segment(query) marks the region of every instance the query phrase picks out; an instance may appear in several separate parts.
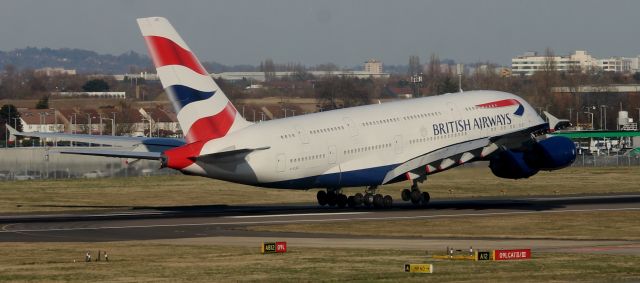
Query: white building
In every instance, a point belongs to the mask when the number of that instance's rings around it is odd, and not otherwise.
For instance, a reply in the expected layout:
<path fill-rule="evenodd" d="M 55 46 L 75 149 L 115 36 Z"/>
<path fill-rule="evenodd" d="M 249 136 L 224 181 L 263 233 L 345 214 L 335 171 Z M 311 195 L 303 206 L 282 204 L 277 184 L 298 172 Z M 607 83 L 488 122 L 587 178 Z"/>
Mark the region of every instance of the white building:
<path fill-rule="evenodd" d="M 50 93 L 54 96 L 67 97 L 81 97 L 102 98 L 112 98 L 125 99 L 126 97 L 126 93 L 124 92 L 54 92 Z"/>
<path fill-rule="evenodd" d="M 593 57 L 586 52 L 578 50 L 573 54 L 566 56 L 553 56 L 552 58 L 556 71 L 569 71 L 573 69 L 585 72 L 589 70 L 600 70 L 606 72 L 636 72 L 640 71 L 640 64 L 639 60 L 640 56 L 634 57 L 614 57 L 599 59 Z M 528 52 L 523 55 L 512 58 L 512 64 L 511 71 L 513 75 L 531 75 L 535 72 L 544 69 L 547 63 L 548 57 L 539 55 L 535 52 Z"/>
<path fill-rule="evenodd" d="M 75 69 L 54 68 L 48 67 L 44 67 L 46 68 L 42 68 L 34 70 L 35 73 L 39 75 L 53 76 L 54 75 L 76 75 L 77 73 Z"/>
<path fill-rule="evenodd" d="M 370 59 L 365 62 L 364 69 L 365 72 L 373 74 L 379 74 L 383 73 L 383 67 L 381 61 L 380 61 L 376 59 Z"/>
<path fill-rule="evenodd" d="M 511 69 L 512 75 L 532 75 L 534 72 L 545 69 L 549 59 L 547 56 L 539 55 L 535 52 L 528 52 L 523 55 L 512 58 L 512 65 Z M 577 50 L 575 53 L 568 56 L 555 56 L 551 57 L 556 71 L 568 71 L 574 69 L 578 69 L 584 71 L 588 70 L 594 66 L 596 59 L 594 58 L 585 51 Z"/>
<path fill-rule="evenodd" d="M 52 109 L 36 109 L 18 108 L 20 115 L 20 121 L 23 127 L 23 132 L 44 132 L 48 133 L 57 132 L 64 132 L 64 120 L 56 110 Z"/>
<path fill-rule="evenodd" d="M 318 78 L 330 76 L 346 77 L 350 77 L 363 79 L 370 78 L 390 78 L 390 73 L 375 73 L 364 71 L 309 71 L 308 73 Z M 265 80 L 264 72 L 223 72 L 221 73 L 211 73 L 210 75 L 215 79 L 221 79 L 233 81 L 245 80 L 255 82 L 264 82 Z M 294 76 L 296 72 L 275 72 L 275 78 L 281 78 Z"/>

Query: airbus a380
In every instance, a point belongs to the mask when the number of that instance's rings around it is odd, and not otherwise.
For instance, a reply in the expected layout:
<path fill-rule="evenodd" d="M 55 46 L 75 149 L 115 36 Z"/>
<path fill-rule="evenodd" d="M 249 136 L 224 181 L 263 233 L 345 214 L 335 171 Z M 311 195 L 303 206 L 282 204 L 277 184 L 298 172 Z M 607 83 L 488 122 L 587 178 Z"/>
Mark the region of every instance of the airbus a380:
<path fill-rule="evenodd" d="M 393 198 L 375 193 L 378 186 L 403 181 L 412 183 L 401 194 L 402 200 L 425 206 L 431 198 L 427 192 L 421 192 L 418 186 L 430 175 L 473 161 L 488 160 L 491 171 L 498 177 L 516 179 L 529 177 L 541 170 L 555 170 L 571 165 L 576 155 L 574 143 L 568 138 L 547 136 L 549 126 L 526 101 L 516 95 L 495 91 L 470 91 L 335 110 L 255 123 L 245 121 L 169 22 L 160 16 L 137 20 L 163 86 L 176 111 L 179 123 L 185 135 L 184 139 L 118 137 L 41 133 L 12 133 L 18 135 L 115 145 L 137 146 L 135 151 L 95 149 L 65 149 L 62 153 L 157 160 L 165 167 L 175 169 L 183 173 L 261 187 L 287 189 L 302 189 L 321 188 L 316 197 L 320 205 L 357 207 L 362 205 L 378 207 L 391 207 Z M 347 187 L 365 187 L 364 192 L 351 196 L 344 195 L 340 189 Z"/>

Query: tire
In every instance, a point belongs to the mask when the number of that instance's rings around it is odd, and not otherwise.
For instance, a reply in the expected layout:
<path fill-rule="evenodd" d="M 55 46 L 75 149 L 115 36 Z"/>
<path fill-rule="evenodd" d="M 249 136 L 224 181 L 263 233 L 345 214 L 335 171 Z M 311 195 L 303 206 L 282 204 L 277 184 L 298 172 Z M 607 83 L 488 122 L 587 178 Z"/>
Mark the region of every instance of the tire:
<path fill-rule="evenodd" d="M 346 195 L 342 194 L 338 194 L 336 199 L 336 203 L 339 208 L 343 208 L 346 207 L 348 199 Z"/>
<path fill-rule="evenodd" d="M 350 208 L 355 208 L 357 205 L 355 199 L 355 197 L 353 196 L 349 196 L 347 199 L 347 206 Z"/>
<path fill-rule="evenodd" d="M 422 199 L 421 192 L 417 190 L 415 190 L 411 192 L 411 201 L 414 205 L 418 205 Z"/>
<path fill-rule="evenodd" d="M 337 203 L 337 194 L 336 194 L 333 192 L 328 192 L 327 195 L 327 203 L 330 207 L 334 207 Z"/>
<path fill-rule="evenodd" d="M 374 196 L 372 194 L 366 193 L 363 198 L 363 202 L 366 207 L 371 207 L 373 204 L 374 200 Z"/>
<path fill-rule="evenodd" d="M 393 201 L 392 197 L 388 195 L 385 195 L 383 199 L 383 204 L 384 208 L 388 208 L 387 209 L 392 207 Z"/>
<path fill-rule="evenodd" d="M 364 202 L 364 196 L 360 193 L 356 193 L 354 196 L 354 201 L 356 206 L 359 206 L 363 204 Z"/>
<path fill-rule="evenodd" d="M 375 208 L 382 208 L 384 204 L 383 203 L 383 196 L 380 194 L 376 194 L 375 196 L 374 194 L 373 204 Z"/>
<path fill-rule="evenodd" d="M 403 190 L 402 190 L 401 194 L 401 198 L 403 201 L 407 201 L 411 200 L 411 191 L 409 189 L 405 189 Z"/>
<path fill-rule="evenodd" d="M 428 192 L 422 192 L 421 197 L 422 195 L 422 204 L 423 206 L 427 206 L 430 200 L 430 196 Z"/>
<path fill-rule="evenodd" d="M 327 192 L 323 190 L 319 190 L 317 194 L 317 200 L 319 205 L 322 206 L 326 205 L 327 203 Z"/>

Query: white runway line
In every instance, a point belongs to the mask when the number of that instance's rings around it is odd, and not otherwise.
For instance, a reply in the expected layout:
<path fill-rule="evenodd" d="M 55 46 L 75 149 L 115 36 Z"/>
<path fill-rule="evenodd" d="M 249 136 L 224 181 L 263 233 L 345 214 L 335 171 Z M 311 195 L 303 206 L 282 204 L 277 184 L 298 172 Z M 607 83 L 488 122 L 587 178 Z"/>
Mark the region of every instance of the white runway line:
<path fill-rule="evenodd" d="M 145 228 L 180 227 L 189 227 L 219 225 L 242 225 L 265 224 L 281 224 L 304 223 L 339 222 L 345 221 L 362 220 L 400 220 L 423 219 L 435 218 L 456 217 L 485 216 L 508 215 L 548 213 L 588 212 L 607 211 L 635 211 L 640 209 L 640 208 L 632 208 L 593 209 L 556 210 L 558 211 L 523 211 L 505 212 L 483 213 L 450 214 L 446 215 L 428 215 L 406 216 L 373 217 L 355 218 L 339 218 L 317 219 L 289 220 L 256 221 L 226 222 L 195 223 L 175 224 L 140 225 L 124 226 L 85 227 L 77 228 L 62 228 L 40 229 L 30 229 L 8 230 L 0 231 L 0 233 L 40 232 L 68 231 L 85 230 L 120 229 Z"/>
<path fill-rule="evenodd" d="M 279 217 L 285 217 L 306 216 L 322 216 L 343 215 L 349 215 L 366 214 L 371 212 L 336 212 L 338 213 L 329 212 L 327 213 L 316 213 L 294 214 L 278 214 L 262 215 L 258 215 L 236 216 L 228 216 L 223 218 L 227 218 L 235 219 L 252 218 L 258 218 Z"/>

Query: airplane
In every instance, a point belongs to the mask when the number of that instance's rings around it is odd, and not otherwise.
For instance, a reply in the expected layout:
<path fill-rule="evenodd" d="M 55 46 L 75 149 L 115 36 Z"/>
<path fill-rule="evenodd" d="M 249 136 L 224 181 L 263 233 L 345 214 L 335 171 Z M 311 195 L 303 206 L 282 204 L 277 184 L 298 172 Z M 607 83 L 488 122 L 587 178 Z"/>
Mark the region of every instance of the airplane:
<path fill-rule="evenodd" d="M 430 199 L 429 193 L 418 188 L 429 176 L 474 161 L 488 161 L 493 174 L 502 178 L 517 179 L 530 177 L 542 170 L 557 170 L 571 165 L 576 157 L 576 148 L 569 138 L 548 136 L 549 126 L 525 100 L 513 94 L 496 91 L 469 91 L 340 109 L 254 123 L 246 121 L 228 99 L 167 19 L 160 17 L 136 19 L 162 84 L 174 107 L 185 139 L 134 137 L 114 137 L 57 133 L 20 133 L 9 127 L 11 134 L 119 146 L 136 146 L 133 151 L 110 149 L 61 149 L 60 153 L 160 161 L 162 168 L 171 168 L 188 175 L 194 175 L 254 186 L 269 188 L 304 190 L 318 188 L 317 201 L 320 206 L 390 208 L 394 198 L 377 193 L 379 186 L 408 180 L 412 185 L 402 190 L 401 198 L 418 206 L 426 206 Z M 343 195 L 342 188 L 363 186 L 364 192 L 349 196 Z"/>

